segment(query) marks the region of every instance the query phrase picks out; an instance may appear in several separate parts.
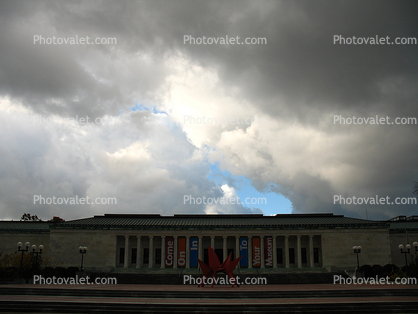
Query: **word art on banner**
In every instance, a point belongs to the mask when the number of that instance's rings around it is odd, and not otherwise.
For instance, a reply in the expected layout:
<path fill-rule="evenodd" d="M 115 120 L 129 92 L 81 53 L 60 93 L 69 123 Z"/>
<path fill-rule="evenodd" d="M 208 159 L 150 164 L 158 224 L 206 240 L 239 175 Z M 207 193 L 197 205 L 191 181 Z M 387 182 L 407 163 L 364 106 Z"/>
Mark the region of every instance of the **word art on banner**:
<path fill-rule="evenodd" d="M 174 257 L 174 239 L 171 237 L 167 237 L 166 240 L 166 257 L 165 264 L 167 268 L 173 267 Z"/>
<path fill-rule="evenodd" d="M 184 238 L 178 238 L 178 267 L 185 267 L 186 263 L 186 239 Z"/>
<path fill-rule="evenodd" d="M 241 266 L 246 267 L 248 266 L 248 239 L 246 238 L 240 238 L 239 241 L 239 247 L 240 253 L 242 257 L 240 262 L 241 264 Z"/>
<path fill-rule="evenodd" d="M 265 240 L 265 266 L 268 267 L 273 267 L 273 241 L 272 237 L 266 237 Z"/>
<path fill-rule="evenodd" d="M 198 260 L 197 262 L 198 256 L 198 238 L 191 238 L 190 241 L 190 266 L 195 267 L 193 266 L 198 266 Z"/>
<path fill-rule="evenodd" d="M 240 254 L 242 257 L 240 261 L 240 265 L 244 267 L 247 267 L 248 265 L 248 242 L 247 238 L 240 238 Z"/>
<path fill-rule="evenodd" d="M 260 267 L 261 265 L 261 251 L 260 242 L 260 238 L 253 238 L 253 266 L 256 267 Z"/>

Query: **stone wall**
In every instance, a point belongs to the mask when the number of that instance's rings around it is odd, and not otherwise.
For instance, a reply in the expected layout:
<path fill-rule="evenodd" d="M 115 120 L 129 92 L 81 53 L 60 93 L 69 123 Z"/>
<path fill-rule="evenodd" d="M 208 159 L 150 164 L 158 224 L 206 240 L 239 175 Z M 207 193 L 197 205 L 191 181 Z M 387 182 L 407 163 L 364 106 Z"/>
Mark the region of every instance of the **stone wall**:
<path fill-rule="evenodd" d="M 403 253 L 402 255 L 399 248 L 399 244 L 403 244 L 405 247 L 408 242 L 411 246 L 411 254 L 407 254 L 408 263 L 414 258 L 418 255 L 418 253 L 415 253 L 415 249 L 413 246 L 413 242 L 418 242 L 418 232 L 414 231 L 415 232 L 398 232 L 390 234 L 390 246 L 392 257 L 393 264 L 397 265 L 399 267 L 405 266 L 405 257 Z"/>
<path fill-rule="evenodd" d="M 0 251 L 4 255 L 13 253 L 17 251 L 17 243 L 22 242 L 23 249 L 25 246 L 25 242 L 30 242 L 31 247 L 34 243 L 37 247 L 37 252 L 39 245 L 43 245 L 44 249 L 42 253 L 42 257 L 45 258 L 49 257 L 50 247 L 50 232 L 26 232 L 22 233 L 8 232 L 0 232 Z"/>
<path fill-rule="evenodd" d="M 359 258 L 360 265 L 373 265 L 378 264 L 383 266 L 391 262 L 391 256 L 389 235 L 389 231 L 386 229 L 362 229 L 352 229 L 324 230 L 322 237 L 322 247 L 323 265 L 325 268 L 334 267 L 347 267 L 355 268 L 357 265 L 356 255 L 353 251 L 353 246 L 361 246 L 362 248 Z"/>
<path fill-rule="evenodd" d="M 62 263 L 63 267 L 68 267 L 70 266 L 81 267 L 81 255 L 79 252 L 79 246 L 85 246 L 88 248 L 87 252 L 84 256 L 84 268 L 92 270 L 101 270 L 110 269 L 115 266 L 116 238 L 116 234 L 114 230 L 91 230 L 69 229 L 51 229 L 51 236 L 50 240 L 51 254 L 52 259 Z"/>

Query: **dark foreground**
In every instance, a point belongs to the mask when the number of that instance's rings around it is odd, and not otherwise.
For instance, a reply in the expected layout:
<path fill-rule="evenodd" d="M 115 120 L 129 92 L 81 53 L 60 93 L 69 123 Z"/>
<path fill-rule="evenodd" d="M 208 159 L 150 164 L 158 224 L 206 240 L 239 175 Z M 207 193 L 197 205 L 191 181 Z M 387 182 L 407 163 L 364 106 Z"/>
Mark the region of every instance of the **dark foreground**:
<path fill-rule="evenodd" d="M 317 284 L 315 285 L 266 285 L 233 287 L 227 286 L 220 286 L 199 288 L 189 285 L 0 285 L 0 312 L 15 313 L 159 313 L 163 312 L 178 313 L 211 313 L 215 312 L 226 313 L 354 313 L 418 313 L 418 285 L 347 285 Z"/>

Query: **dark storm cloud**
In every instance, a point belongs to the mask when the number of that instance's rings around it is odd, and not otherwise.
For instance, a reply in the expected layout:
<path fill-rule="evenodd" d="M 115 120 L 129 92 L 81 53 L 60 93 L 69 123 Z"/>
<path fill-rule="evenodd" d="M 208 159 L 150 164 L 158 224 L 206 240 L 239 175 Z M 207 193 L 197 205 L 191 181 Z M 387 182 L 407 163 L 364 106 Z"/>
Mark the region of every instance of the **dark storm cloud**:
<path fill-rule="evenodd" d="M 140 138 L 142 145 L 133 145 L 137 138 L 124 135 L 126 128 L 112 129 L 115 134 L 97 133 L 98 147 L 111 155 L 100 162 L 108 185 L 117 184 L 126 209 L 138 202 L 128 187 L 144 187 L 144 181 L 132 177 L 125 186 L 111 168 L 114 163 L 129 174 L 130 150 L 143 149 L 152 153 L 152 173 L 161 175 L 161 187 L 171 187 L 166 200 L 162 200 L 158 191 L 145 207 L 147 211 L 157 204 L 161 211 L 169 212 L 171 207 L 180 210 L 179 200 L 189 187 L 198 195 L 204 191 L 217 197 L 223 194 L 206 181 L 208 165 L 196 164 L 192 157 L 199 149 L 184 140 L 198 135 L 222 152 L 225 170 L 236 169 L 235 175 L 246 175 L 261 192 L 273 182 L 281 187 L 279 191 L 293 202 L 294 212 L 313 211 L 363 214 L 364 208 L 332 205 L 332 195 L 384 194 L 393 197 L 410 195 L 410 188 L 418 175 L 416 125 L 394 126 L 359 126 L 333 124 L 333 115 L 370 117 L 375 115 L 395 117 L 418 117 L 417 101 L 418 45 L 341 45 L 333 43 L 334 35 L 364 37 L 418 37 L 417 5 L 416 1 L 232 1 L 142 1 L 128 2 L 106 1 L 2 1 L 0 8 L 0 94 L 43 116 L 116 116 L 139 103 L 161 106 L 172 92 L 169 78 L 178 74 L 168 60 L 172 57 L 184 58 L 194 65 L 217 72 L 217 87 L 235 100 L 252 106 L 251 114 L 268 115 L 275 124 L 260 126 L 254 134 L 239 126 L 211 129 L 212 140 L 201 131 L 187 131 L 163 126 L 158 130 L 145 123 L 146 119 L 158 124 L 154 118 L 133 114 L 130 121 L 140 133 L 152 129 L 157 135 L 149 140 Z M 85 171 L 85 176 L 76 175 L 62 165 L 67 159 L 59 157 L 56 168 L 45 169 L 45 175 L 69 184 L 75 190 L 86 194 L 98 161 L 76 162 L 74 167 Z M 33 45 L 35 35 L 65 37 L 83 36 L 117 38 L 117 45 Z M 185 35 L 200 37 L 266 37 L 267 45 L 190 45 L 183 42 Z M 2 161 L 2 169 L 19 169 L 15 156 L 21 155 L 21 165 L 27 164 L 34 149 L 15 148 L 12 144 L 20 132 L 17 128 L 0 147 L 10 155 Z M 411 206 L 376 208 L 374 217 L 389 217 L 398 214 L 412 214 L 417 207 Z M 234 147 L 235 137 L 224 144 L 224 137 L 231 134 L 252 144 L 251 148 Z M 17 187 L 3 171 L 3 188 L 9 190 Z M 82 147 L 89 147 L 82 137 L 69 141 L 68 152 L 80 142 Z M 48 148 L 57 144 L 48 143 L 49 134 L 40 135 Z M 96 191 L 108 191 L 108 186 L 96 183 Z M 301 158 L 304 162 L 288 164 L 290 158 Z M 222 104 L 213 104 L 214 111 L 221 111 Z M 149 174 L 140 169 L 136 169 L 139 176 Z M 178 186 L 167 178 L 179 178 Z M 247 112 L 248 107 L 243 105 L 239 113 Z M 8 199 L 8 208 L 13 207 L 13 199 Z M 42 153 L 38 160 L 43 163 L 46 157 Z M 193 176 L 188 174 L 188 167 L 193 167 Z M 31 140 L 29 134 L 21 144 Z"/>

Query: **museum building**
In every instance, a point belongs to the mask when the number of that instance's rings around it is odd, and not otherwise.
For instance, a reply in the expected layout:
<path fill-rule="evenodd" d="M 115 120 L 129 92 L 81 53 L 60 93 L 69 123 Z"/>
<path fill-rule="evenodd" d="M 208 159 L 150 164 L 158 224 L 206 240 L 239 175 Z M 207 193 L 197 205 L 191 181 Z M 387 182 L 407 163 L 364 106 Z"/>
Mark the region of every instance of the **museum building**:
<path fill-rule="evenodd" d="M 44 246 L 43 255 L 63 267 L 80 266 L 79 246 L 88 248 L 84 262 L 85 269 L 104 271 L 138 271 L 155 270 L 174 271 L 198 269 L 198 258 L 208 263 L 208 245 L 214 249 L 221 262 L 231 253 L 233 259 L 242 256 L 238 267 L 246 270 L 269 269 L 283 271 L 341 270 L 356 267 L 356 257 L 353 251 L 353 246 L 361 246 L 361 264 L 377 264 L 384 265 L 393 262 L 402 266 L 402 257 L 396 248 L 400 241 L 404 243 L 418 241 L 418 220 L 416 216 L 408 217 L 400 216 L 388 221 L 375 221 L 353 218 L 330 214 L 280 214 L 273 216 L 264 216 L 260 214 L 236 215 L 185 215 L 163 216 L 156 214 L 107 214 L 60 223 L 1 221 L 0 226 L 1 251 L 5 253 L 16 251 L 16 242 L 28 243 Z"/>

